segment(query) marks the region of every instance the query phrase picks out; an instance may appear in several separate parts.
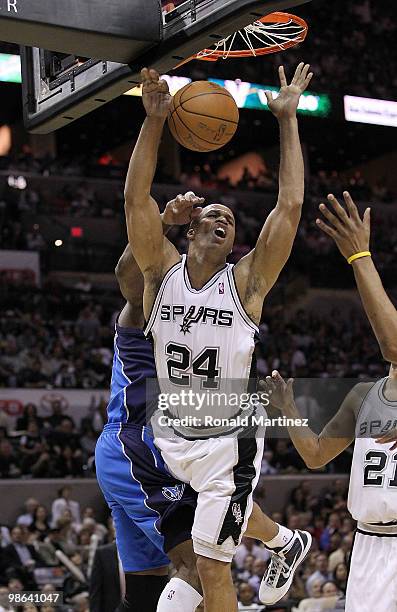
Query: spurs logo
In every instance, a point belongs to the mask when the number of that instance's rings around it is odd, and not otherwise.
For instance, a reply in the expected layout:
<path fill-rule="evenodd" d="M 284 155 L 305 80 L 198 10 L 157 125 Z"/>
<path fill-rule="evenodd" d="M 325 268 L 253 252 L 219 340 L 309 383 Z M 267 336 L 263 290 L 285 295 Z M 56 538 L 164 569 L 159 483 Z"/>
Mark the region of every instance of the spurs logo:
<path fill-rule="evenodd" d="M 233 503 L 232 508 L 232 513 L 235 518 L 235 521 L 237 525 L 240 525 L 243 521 L 243 517 L 240 504 L 236 503 Z"/>
<path fill-rule="evenodd" d="M 204 311 L 204 306 L 200 306 L 196 314 L 195 313 L 195 306 L 191 306 L 188 311 L 184 317 L 183 322 L 180 326 L 180 331 L 186 335 L 186 333 L 190 333 L 190 329 L 193 323 L 199 322 L 203 315 Z"/>

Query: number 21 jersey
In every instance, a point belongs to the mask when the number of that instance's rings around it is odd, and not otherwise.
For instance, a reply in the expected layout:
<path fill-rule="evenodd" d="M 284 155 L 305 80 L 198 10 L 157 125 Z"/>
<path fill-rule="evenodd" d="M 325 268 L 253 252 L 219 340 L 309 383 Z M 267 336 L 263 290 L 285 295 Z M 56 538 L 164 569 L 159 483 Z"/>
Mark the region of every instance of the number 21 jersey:
<path fill-rule="evenodd" d="M 397 402 L 389 401 L 385 396 L 384 389 L 388 378 L 383 378 L 372 386 L 364 399 L 357 417 L 356 428 L 356 436 L 351 470 L 348 503 L 348 507 L 354 519 L 366 523 L 389 523 L 397 520 L 397 450 L 391 451 L 392 443 L 386 444 L 379 444 L 375 442 L 375 438 L 380 437 L 389 431 L 397 428 Z"/>

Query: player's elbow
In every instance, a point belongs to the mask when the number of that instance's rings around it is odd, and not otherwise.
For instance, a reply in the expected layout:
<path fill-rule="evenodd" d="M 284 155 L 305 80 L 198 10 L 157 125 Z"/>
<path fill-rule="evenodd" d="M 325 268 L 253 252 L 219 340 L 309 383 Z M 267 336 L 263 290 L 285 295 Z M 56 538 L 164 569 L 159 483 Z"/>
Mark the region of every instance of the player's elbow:
<path fill-rule="evenodd" d="M 308 458 L 305 458 L 305 463 L 307 468 L 313 470 L 319 469 L 323 468 L 326 464 L 327 463 L 320 458 L 320 457 L 316 456 Z"/>
<path fill-rule="evenodd" d="M 150 190 L 144 190 L 141 185 L 135 184 L 136 185 L 126 187 L 124 191 L 124 206 L 126 211 L 132 208 L 137 207 L 141 207 L 150 197 Z"/>
<path fill-rule="evenodd" d="M 284 192 L 280 190 L 278 201 L 278 205 L 284 209 L 291 212 L 295 212 L 300 213 L 304 202 L 304 191 L 295 190 Z"/>
<path fill-rule="evenodd" d="M 397 343 L 393 340 L 388 339 L 381 343 L 381 350 L 384 360 L 390 363 L 397 364 Z"/>
<path fill-rule="evenodd" d="M 319 470 L 325 466 L 326 462 L 319 460 L 321 459 L 314 458 L 312 459 L 305 459 L 305 463 L 307 468 L 309 468 L 309 470 Z"/>

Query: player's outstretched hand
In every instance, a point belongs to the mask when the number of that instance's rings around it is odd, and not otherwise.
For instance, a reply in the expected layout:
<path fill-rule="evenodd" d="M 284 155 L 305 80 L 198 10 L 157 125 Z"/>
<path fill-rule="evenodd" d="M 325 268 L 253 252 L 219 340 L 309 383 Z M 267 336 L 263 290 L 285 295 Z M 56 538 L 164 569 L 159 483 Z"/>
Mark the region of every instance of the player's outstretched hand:
<path fill-rule="evenodd" d="M 293 386 L 294 379 L 291 378 L 286 382 L 277 370 L 274 370 L 271 376 L 267 376 L 260 384 L 260 390 L 264 391 L 268 394 L 270 403 L 271 406 L 283 412 L 287 406 L 292 405 L 294 401 Z"/>
<path fill-rule="evenodd" d="M 283 65 L 279 67 L 280 89 L 278 97 L 273 99 L 271 92 L 265 92 L 269 108 L 271 111 L 279 120 L 296 116 L 296 112 L 301 94 L 306 90 L 314 74 L 309 71 L 311 65 L 301 62 L 297 67 L 293 78 L 290 84 L 288 85 Z"/>
<path fill-rule="evenodd" d="M 168 84 L 165 80 L 161 80 L 157 71 L 153 69 L 144 68 L 141 70 L 142 86 L 142 96 L 143 102 L 147 115 L 155 117 L 166 118 L 168 114 L 172 98 L 171 94 L 169 92 Z"/>
<path fill-rule="evenodd" d="M 191 190 L 183 195 L 178 195 L 175 199 L 168 202 L 164 211 L 162 218 L 163 223 L 167 225 L 186 225 L 199 216 L 202 210 L 202 205 L 206 199 L 195 195 Z"/>
<path fill-rule="evenodd" d="M 347 259 L 351 256 L 357 253 L 369 250 L 370 232 L 370 208 L 366 209 L 361 220 L 358 210 L 349 193 L 346 190 L 343 194 L 346 210 L 331 193 L 327 198 L 333 209 L 332 213 L 324 203 L 319 204 L 320 211 L 328 223 L 320 219 L 316 219 L 317 226 L 334 240 L 341 254 Z"/>

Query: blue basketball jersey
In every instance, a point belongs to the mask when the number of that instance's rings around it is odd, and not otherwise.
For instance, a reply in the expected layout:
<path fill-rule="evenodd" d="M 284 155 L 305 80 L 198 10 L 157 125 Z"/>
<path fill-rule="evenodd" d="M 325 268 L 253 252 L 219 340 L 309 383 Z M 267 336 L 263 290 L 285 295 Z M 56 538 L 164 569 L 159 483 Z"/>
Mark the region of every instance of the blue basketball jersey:
<path fill-rule="evenodd" d="M 132 423 L 138 425 L 145 425 L 148 421 L 151 409 L 155 408 L 158 393 L 156 371 L 152 343 L 145 338 L 142 329 L 124 328 L 116 324 L 114 342 L 114 353 L 111 382 L 110 399 L 107 410 L 108 416 L 108 423 Z"/>

